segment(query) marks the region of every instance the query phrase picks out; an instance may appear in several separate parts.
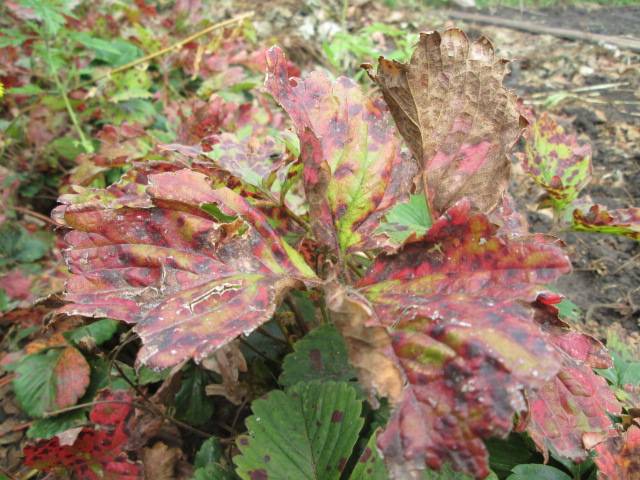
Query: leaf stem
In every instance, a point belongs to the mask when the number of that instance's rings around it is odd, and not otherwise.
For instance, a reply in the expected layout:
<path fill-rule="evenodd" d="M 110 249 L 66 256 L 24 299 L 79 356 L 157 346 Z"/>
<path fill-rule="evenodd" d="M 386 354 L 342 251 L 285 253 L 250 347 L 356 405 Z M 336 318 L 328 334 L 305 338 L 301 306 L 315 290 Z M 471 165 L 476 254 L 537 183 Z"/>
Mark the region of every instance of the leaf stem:
<path fill-rule="evenodd" d="M 298 307 L 290 293 L 286 295 L 284 302 L 294 315 L 295 320 L 298 327 L 303 335 L 307 334 L 309 330 L 304 320 L 304 316 Z"/>
<path fill-rule="evenodd" d="M 62 96 L 66 109 L 74 127 L 80 139 L 81 144 L 86 153 L 94 153 L 93 145 L 88 140 L 84 134 L 69 100 L 66 89 L 62 83 L 57 69 L 54 65 L 51 57 L 51 53 L 48 38 L 45 38 L 45 43 L 48 66 L 59 94 Z"/>

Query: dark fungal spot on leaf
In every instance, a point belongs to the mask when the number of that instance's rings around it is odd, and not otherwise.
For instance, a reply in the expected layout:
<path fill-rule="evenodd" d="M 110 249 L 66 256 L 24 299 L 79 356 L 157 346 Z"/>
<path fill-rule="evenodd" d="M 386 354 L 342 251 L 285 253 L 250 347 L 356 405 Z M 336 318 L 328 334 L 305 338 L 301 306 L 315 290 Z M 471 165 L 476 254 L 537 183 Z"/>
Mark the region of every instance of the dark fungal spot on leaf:
<path fill-rule="evenodd" d="M 318 349 L 314 349 L 309 352 L 309 354 L 310 362 L 315 370 L 322 370 L 323 368 L 323 363 L 322 354 L 320 350 Z"/>
<path fill-rule="evenodd" d="M 341 473 L 342 472 L 346 466 L 347 460 L 347 459 L 343 457 L 339 460 L 338 469 Z"/>
<path fill-rule="evenodd" d="M 343 418 L 344 414 L 342 411 L 336 410 L 332 413 L 331 420 L 331 422 L 334 423 L 341 422 Z"/>
<path fill-rule="evenodd" d="M 239 440 L 240 445 L 247 446 L 249 443 L 248 438 L 244 437 L 241 437 Z"/>
<path fill-rule="evenodd" d="M 359 460 L 362 463 L 366 463 L 369 458 L 371 457 L 372 451 L 368 446 L 364 451 Z"/>
<path fill-rule="evenodd" d="M 268 475 L 265 469 L 259 469 L 257 470 L 253 470 L 249 472 L 250 478 L 252 480 L 268 480 Z"/>
<path fill-rule="evenodd" d="M 263 458 L 264 462 L 266 463 L 270 462 L 271 458 L 269 455 L 265 455 Z"/>

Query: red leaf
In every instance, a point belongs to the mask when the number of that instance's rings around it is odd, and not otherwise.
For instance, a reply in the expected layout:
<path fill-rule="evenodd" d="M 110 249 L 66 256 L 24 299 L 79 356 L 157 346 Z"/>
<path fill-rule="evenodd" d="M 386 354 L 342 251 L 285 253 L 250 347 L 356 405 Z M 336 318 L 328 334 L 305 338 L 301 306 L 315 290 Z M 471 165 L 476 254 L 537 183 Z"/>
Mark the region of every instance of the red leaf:
<path fill-rule="evenodd" d="M 640 478 L 640 428 L 633 424 L 624 434 L 610 439 L 595 448 L 596 454 L 595 462 L 598 468 L 599 473 L 598 480 L 631 480 Z"/>
<path fill-rule="evenodd" d="M 390 247 L 388 238 L 373 236 L 382 217 L 390 207 L 407 195 L 416 167 L 400 154 L 399 141 L 389 120 L 386 107 L 380 102 L 375 102 L 365 96 L 355 82 L 342 76 L 333 82 L 322 71 L 314 71 L 302 79 L 290 79 L 286 60 L 282 51 L 275 47 L 267 52 L 267 73 L 266 88 L 283 107 L 292 119 L 301 142 L 301 157 L 304 164 L 303 178 L 311 222 L 316 239 L 336 250 L 344 252 L 377 247 Z"/>
<path fill-rule="evenodd" d="M 125 422 L 132 409 L 131 405 L 132 397 L 123 391 L 113 393 L 103 392 L 100 399 L 129 403 L 118 409 L 118 416 L 111 415 L 101 427 L 83 427 L 71 445 L 63 444 L 58 436 L 49 439 L 26 445 L 24 449 L 25 465 L 47 472 L 66 474 L 68 478 L 74 478 L 90 480 L 135 480 L 143 478 L 141 466 L 130 461 L 123 449 L 128 437 Z M 95 406 L 90 415 L 93 421 L 104 420 L 104 406 L 99 404 Z"/>
<path fill-rule="evenodd" d="M 104 390 L 96 398 L 96 404 L 93 408 L 90 414 L 90 420 L 97 424 L 115 426 L 125 421 L 133 409 L 132 402 L 132 398 L 130 394 L 124 390 L 118 390 L 111 392 Z M 105 403 L 109 401 L 113 401 L 113 403 Z"/>
<path fill-rule="evenodd" d="M 160 368 L 173 365 L 187 358 L 201 360 L 242 333 L 247 334 L 270 318 L 281 295 L 304 280 L 317 281 L 315 275 L 300 256 L 270 227 L 267 218 L 228 188 L 212 189 L 206 175 L 189 170 L 138 176 L 138 183 L 120 184 L 106 190 L 89 190 L 76 196 L 65 196 L 60 199 L 67 204 L 57 208 L 53 215 L 60 223 L 76 229 L 65 237 L 71 248 L 65 253 L 72 275 L 67 285 L 67 300 L 73 303 L 62 308 L 65 313 L 114 318 L 136 324 L 135 329 L 144 341 L 137 360 Z M 222 224 L 199 208 L 205 204 L 216 204 L 225 215 L 238 216 L 243 219 Z"/>
<path fill-rule="evenodd" d="M 385 326 L 390 333 L 397 362 L 406 377 L 407 385 L 386 430 L 379 438 L 378 444 L 396 478 L 404 478 L 412 471 L 428 466 L 436 469 L 446 462 L 479 478 L 488 475 L 487 453 L 482 439 L 494 436 L 504 436 L 511 430 L 514 413 L 526 411 L 525 390 L 540 387 L 555 375 L 559 367 L 559 359 L 548 336 L 533 320 L 533 309 L 524 303 L 535 299 L 545 285 L 570 269 L 568 259 L 550 239 L 540 235 L 508 239 L 496 235 L 496 229 L 484 215 L 470 213 L 470 201 L 462 201 L 450 209 L 435 223 L 423 241 L 409 245 L 399 254 L 378 258 L 359 285 L 359 292 L 371 302 L 374 312 L 369 324 Z"/>
<path fill-rule="evenodd" d="M 555 378 L 538 390 L 529 394 L 529 416 L 523 423 L 528 421 L 526 430 L 544 455 L 548 458 L 548 449 L 552 448 L 557 453 L 576 462 L 581 462 L 587 458 L 588 452 L 593 446 L 614 434 L 612 422 L 607 413 L 620 414 L 621 406 L 605 379 L 595 374 L 592 368 L 607 368 L 611 366 L 611 358 L 603 345 L 589 335 L 573 332 L 564 327 L 546 323 L 545 328 L 552 336 L 552 341 L 561 355 L 562 367 Z M 547 317 L 553 322 L 558 323 L 551 317 Z"/>

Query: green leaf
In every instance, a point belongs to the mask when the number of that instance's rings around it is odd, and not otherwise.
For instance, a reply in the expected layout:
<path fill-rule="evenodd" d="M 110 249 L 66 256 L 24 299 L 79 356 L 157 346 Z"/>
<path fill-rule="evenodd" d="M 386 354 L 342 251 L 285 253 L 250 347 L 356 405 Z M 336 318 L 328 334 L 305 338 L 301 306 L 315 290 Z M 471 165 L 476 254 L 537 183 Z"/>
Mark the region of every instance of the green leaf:
<path fill-rule="evenodd" d="M 57 155 L 68 159 L 73 160 L 81 153 L 83 153 L 83 149 L 78 141 L 70 137 L 62 137 L 53 141 L 49 145 Z"/>
<path fill-rule="evenodd" d="M 0 48 L 4 48 L 8 46 L 16 46 L 20 45 L 26 41 L 30 37 L 24 34 L 17 29 L 9 28 L 0 29 L 1 36 L 0 37 Z"/>
<path fill-rule="evenodd" d="M 432 218 L 424 195 L 411 195 L 408 202 L 396 204 L 389 212 L 386 216 L 386 221 L 380 225 L 377 232 L 386 234 L 393 240 L 398 243 L 403 243 L 413 234 L 419 237 L 425 234 L 432 224 Z"/>
<path fill-rule="evenodd" d="M 37 95 L 45 91 L 38 86 L 34 84 L 28 84 L 20 87 L 12 87 L 7 90 L 7 94 L 20 95 Z"/>
<path fill-rule="evenodd" d="M 206 396 L 205 389 L 207 382 L 207 376 L 204 370 L 193 365 L 189 365 L 183 373 L 181 386 L 175 397 L 176 414 L 177 418 L 192 425 L 199 426 L 207 422 L 213 414 L 213 404 L 211 399 Z"/>
<path fill-rule="evenodd" d="M 376 444 L 378 431 L 376 431 L 370 438 L 363 452 L 355 466 L 348 480 L 387 480 L 389 477 L 388 473 L 383 461 L 378 452 Z"/>
<path fill-rule="evenodd" d="M 224 459 L 223 448 L 218 438 L 212 437 L 203 443 L 196 455 L 194 462 L 195 471 L 194 472 L 193 480 L 232 480 L 237 478 L 233 472 L 229 468 Z"/>
<path fill-rule="evenodd" d="M 490 453 L 490 468 L 502 477 L 507 476 L 516 465 L 534 462 L 535 453 L 531 451 L 521 434 L 511 433 L 508 438 L 504 439 L 495 438 L 484 441 Z"/>
<path fill-rule="evenodd" d="M 72 10 L 72 6 L 75 2 L 68 0 L 18 0 L 19 4 L 32 10 L 36 18 L 44 24 L 46 35 L 55 35 L 66 22 L 65 15 L 73 17 Z"/>
<path fill-rule="evenodd" d="M 51 246 L 52 236 L 46 232 L 36 232 L 31 234 L 19 224 L 12 222 L 4 222 L 0 227 L 0 266 L 13 263 L 26 263 L 35 262 L 45 256 Z"/>
<path fill-rule="evenodd" d="M 72 38 L 93 51 L 96 59 L 104 62 L 114 67 L 120 66 L 130 62 L 142 56 L 141 50 L 135 45 L 121 38 L 105 39 L 95 37 L 85 32 L 73 32 Z"/>
<path fill-rule="evenodd" d="M 285 478 L 337 480 L 351 454 L 364 420 L 360 417 L 362 402 L 356 399 L 356 390 L 346 383 L 326 382 L 316 382 L 300 383 L 285 392 L 277 390 L 270 393 L 267 398 L 254 401 L 252 406 L 253 414 L 246 422 L 250 434 L 239 438 L 238 443 L 241 455 L 234 457 L 238 475 L 243 479 L 268 478 L 281 479 Z"/>
<path fill-rule="evenodd" d="M 157 371 L 145 366 L 141 366 L 137 372 L 138 385 L 146 385 L 162 381 L 167 378 L 171 370 L 169 367 L 165 369 Z"/>
<path fill-rule="evenodd" d="M 34 421 L 26 433 L 27 437 L 31 439 L 46 439 L 51 438 L 59 433 L 67 430 L 87 423 L 87 409 L 79 409 L 49 418 L 39 419 Z"/>
<path fill-rule="evenodd" d="M 561 302 L 557 305 L 559 318 L 566 321 L 573 322 L 580 320 L 582 312 L 578 306 L 573 302 L 567 298 L 563 298 Z"/>
<path fill-rule="evenodd" d="M 111 339 L 116 332 L 120 322 L 109 319 L 101 319 L 92 323 L 64 333 L 64 337 L 70 342 L 74 344 L 82 344 L 91 341 L 96 345 L 100 345 Z"/>
<path fill-rule="evenodd" d="M 281 385 L 289 387 L 303 381 L 322 380 L 347 381 L 353 380 L 357 375 L 354 369 L 349 363 L 348 355 L 345 342 L 342 336 L 333 325 L 323 325 L 316 329 L 294 344 L 294 351 L 286 356 L 283 362 L 283 371 L 279 379 Z"/>
<path fill-rule="evenodd" d="M 507 480 L 572 480 L 570 476 L 557 468 L 548 465 L 536 464 L 525 464 L 523 465 L 518 465 L 512 469 L 513 474 L 510 475 Z"/>
<path fill-rule="evenodd" d="M 137 99 L 143 99 L 152 97 L 152 93 L 148 90 L 152 87 L 152 81 L 150 76 L 146 70 L 134 68 L 126 71 L 113 77 L 113 82 L 117 89 L 115 93 L 113 93 L 109 99 L 112 102 L 122 102 Z"/>
<path fill-rule="evenodd" d="M 13 382 L 13 387 L 18 403 L 25 412 L 33 417 L 42 417 L 45 413 L 73 405 L 84 395 L 89 385 L 91 368 L 80 352 L 70 346 L 66 348 L 53 348 L 40 353 L 26 356 L 20 361 L 15 371 L 17 375 Z"/>

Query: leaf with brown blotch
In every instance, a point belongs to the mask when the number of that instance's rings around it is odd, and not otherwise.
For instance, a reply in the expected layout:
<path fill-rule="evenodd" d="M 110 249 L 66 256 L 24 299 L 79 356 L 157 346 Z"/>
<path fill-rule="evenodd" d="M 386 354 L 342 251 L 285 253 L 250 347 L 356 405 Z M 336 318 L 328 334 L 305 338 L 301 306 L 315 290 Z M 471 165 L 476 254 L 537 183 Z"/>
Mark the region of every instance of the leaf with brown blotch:
<path fill-rule="evenodd" d="M 186 169 L 178 171 L 139 176 L 138 182 L 109 189 L 83 192 L 84 203 L 68 195 L 62 199 L 68 204 L 57 207 L 54 217 L 61 224 L 74 229 L 64 237 L 71 248 L 65 254 L 72 275 L 67 284 L 66 299 L 71 303 L 60 310 L 64 313 L 113 318 L 133 324 L 143 343 L 137 360 L 158 368 L 172 366 L 189 357 L 199 361 L 241 334 L 247 334 L 270 318 L 279 300 L 288 289 L 319 280 L 299 255 L 271 228 L 265 216 L 240 196 L 227 188 L 212 189 L 207 175 Z M 214 219 L 200 207 L 214 203 L 229 223 Z"/>
<path fill-rule="evenodd" d="M 384 104 L 368 99 L 354 81 L 341 77 L 333 81 L 322 71 L 313 71 L 302 79 L 289 79 L 285 54 L 275 46 L 267 52 L 267 71 L 266 88 L 287 112 L 292 119 L 300 139 L 303 165 L 303 181 L 309 206 L 309 216 L 316 239 L 337 251 L 344 252 L 381 247 L 393 249 L 390 239 L 384 235 L 374 235 L 382 217 L 390 207 L 407 196 L 416 171 L 415 167 L 400 151 L 400 146 Z"/>
<path fill-rule="evenodd" d="M 471 43 L 460 29 L 450 29 L 440 33 L 436 32 L 422 33 L 410 62 L 405 64 L 380 58 L 376 74 L 371 77 L 380 87 L 398 128 L 421 168 L 423 185 L 428 193 L 429 207 L 435 218 L 463 197 L 469 198 L 478 210 L 487 213 L 497 205 L 507 187 L 510 173 L 509 151 L 518 138 L 524 123 L 518 112 L 515 95 L 503 87 L 502 80 L 507 71 L 507 61 L 496 57 L 492 43 L 484 36 Z"/>
<path fill-rule="evenodd" d="M 346 343 L 349 357 L 349 363 L 356 369 L 360 384 L 365 387 L 371 405 L 378 406 L 376 395 L 387 397 L 390 401 L 395 402 L 400 400 L 404 383 L 404 376 L 392 350 L 390 335 L 383 326 L 365 326 L 372 313 L 366 299 L 359 296 L 357 292 L 334 281 L 325 284 L 325 294 L 333 322 L 344 338 Z"/>
<path fill-rule="evenodd" d="M 593 373 L 593 368 L 607 368 L 611 366 L 611 358 L 603 345 L 591 336 L 570 330 L 552 318 L 553 325 L 548 323 L 543 325 L 544 330 L 550 333 L 553 344 L 561 356 L 562 367 L 556 376 L 540 389 L 529 394 L 529 408 L 528 417 L 521 423 L 547 459 L 549 448 L 558 454 L 575 462 L 581 462 L 588 458 L 588 451 L 615 433 L 611 419 L 608 414 L 620 414 L 621 406 L 605 379 Z"/>
<path fill-rule="evenodd" d="M 530 127 L 526 135 L 525 151 L 522 156 L 524 169 L 549 194 L 549 202 L 556 211 L 561 212 L 577 198 L 580 192 L 590 182 L 592 169 L 591 160 L 591 146 L 587 143 L 579 143 L 576 136 L 565 132 L 564 128 L 560 125 L 548 113 L 543 113 Z"/>
<path fill-rule="evenodd" d="M 510 238 L 497 236 L 497 229 L 483 214 L 472 214 L 470 201 L 464 199 L 437 220 L 422 241 L 409 244 L 399 254 L 378 257 L 352 296 L 370 311 L 357 323 L 385 329 L 391 342 L 385 353 L 406 384 L 401 394 L 390 397 L 395 409 L 387 428 L 380 436 L 378 444 L 395 478 L 406 478 L 424 467 L 439 468 L 448 461 L 454 468 L 482 478 L 488 474 L 488 455 L 482 439 L 507 434 L 512 428 L 514 413 L 527 411 L 524 390 L 540 387 L 555 376 L 560 366 L 559 357 L 549 337 L 534 321 L 534 309 L 526 303 L 531 301 L 561 274 L 570 271 L 570 263 L 560 248 L 548 238 L 540 235 Z M 365 387 L 375 388 L 375 375 Z"/>
<path fill-rule="evenodd" d="M 619 436 L 610 439 L 595 448 L 596 456 L 594 460 L 599 470 L 598 480 L 629 480 L 640 478 L 640 428 L 636 425 L 632 425 L 627 431 Z"/>
<path fill-rule="evenodd" d="M 609 210 L 600 205 L 592 205 L 588 211 L 584 212 L 580 209 L 573 210 L 573 223 L 572 227 L 574 230 L 595 233 L 604 233 L 627 236 L 636 240 L 640 240 L 640 208 L 635 207 L 629 208 Z"/>

